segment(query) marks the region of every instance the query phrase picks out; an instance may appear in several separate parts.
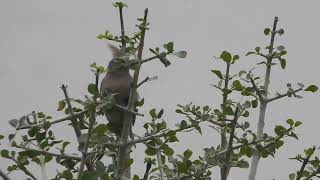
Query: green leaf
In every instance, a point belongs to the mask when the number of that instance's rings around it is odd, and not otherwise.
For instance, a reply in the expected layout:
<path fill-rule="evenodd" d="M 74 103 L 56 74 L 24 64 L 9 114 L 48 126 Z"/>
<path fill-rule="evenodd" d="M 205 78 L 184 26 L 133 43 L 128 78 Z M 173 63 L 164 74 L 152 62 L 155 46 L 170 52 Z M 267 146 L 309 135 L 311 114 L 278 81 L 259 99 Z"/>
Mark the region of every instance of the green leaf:
<path fill-rule="evenodd" d="M 238 167 L 241 168 L 248 168 L 249 167 L 249 163 L 243 160 L 242 161 L 238 161 L 237 164 Z"/>
<path fill-rule="evenodd" d="M 256 99 L 252 101 L 251 100 L 252 108 L 256 108 L 258 104 L 258 101 Z"/>
<path fill-rule="evenodd" d="M 296 127 L 300 126 L 301 124 L 302 126 L 302 122 L 300 121 L 296 121 L 294 125 Z"/>
<path fill-rule="evenodd" d="M 131 166 L 133 164 L 134 160 L 131 158 L 130 158 L 126 160 L 126 165 L 125 163 L 126 168 Z"/>
<path fill-rule="evenodd" d="M 145 155 L 146 154 L 150 156 L 152 156 L 156 154 L 157 152 L 155 148 L 148 147 L 145 151 Z"/>
<path fill-rule="evenodd" d="M 38 118 L 45 118 L 47 116 L 42 112 L 38 112 L 37 115 Z"/>
<path fill-rule="evenodd" d="M 87 87 L 89 93 L 93 95 L 95 95 L 98 91 L 98 90 L 95 84 L 92 83 L 88 85 L 88 89 Z"/>
<path fill-rule="evenodd" d="M 184 153 L 184 158 L 187 159 L 188 159 L 192 156 L 193 152 L 190 150 L 188 149 L 185 151 L 184 151 L 183 155 Z"/>
<path fill-rule="evenodd" d="M 278 30 L 278 33 L 280 36 L 284 34 L 284 28 L 283 30 L 282 28 Z"/>
<path fill-rule="evenodd" d="M 294 180 L 296 176 L 293 172 L 292 174 L 289 175 L 289 179 L 292 180 Z"/>
<path fill-rule="evenodd" d="M 224 79 L 222 73 L 218 70 L 211 70 L 211 72 L 215 74 L 217 76 L 218 76 L 219 79 Z"/>
<path fill-rule="evenodd" d="M 63 177 L 67 180 L 72 180 L 73 179 L 73 175 L 69 170 L 65 170 L 64 172 L 63 170 Z"/>
<path fill-rule="evenodd" d="M 156 118 L 157 114 L 156 113 L 156 108 L 155 110 L 154 108 L 150 110 L 149 113 L 150 115 L 153 119 Z"/>
<path fill-rule="evenodd" d="M 246 129 L 250 127 L 250 123 L 249 122 L 245 122 L 244 125 L 245 130 Z"/>
<path fill-rule="evenodd" d="M 162 108 L 158 113 L 156 118 L 159 119 L 162 117 L 164 110 Z"/>
<path fill-rule="evenodd" d="M 8 150 L 2 150 L 0 154 L 1 154 L 1 157 L 10 159 L 9 152 Z"/>
<path fill-rule="evenodd" d="M 173 42 L 169 42 L 169 43 L 163 45 L 164 48 L 166 49 L 168 53 L 172 53 L 174 50 L 174 43 Z"/>
<path fill-rule="evenodd" d="M 224 114 L 227 115 L 234 115 L 234 113 L 231 107 L 229 106 L 224 109 Z"/>
<path fill-rule="evenodd" d="M 260 47 L 256 47 L 255 49 L 256 53 L 259 53 L 260 51 Z"/>
<path fill-rule="evenodd" d="M 274 130 L 277 135 L 279 136 L 283 136 L 286 132 L 287 131 L 285 127 L 279 125 L 277 126 L 276 126 Z"/>
<path fill-rule="evenodd" d="M 122 2 L 119 1 L 112 4 L 114 5 L 112 6 L 122 8 L 124 7 L 128 7 L 128 5 Z"/>
<path fill-rule="evenodd" d="M 304 152 L 306 156 L 310 156 L 314 153 L 314 149 L 312 148 L 307 148 L 309 149 L 305 149 Z"/>
<path fill-rule="evenodd" d="M 220 58 L 222 58 L 225 62 L 230 63 L 232 59 L 232 57 L 230 53 L 226 51 L 223 51 L 220 56 Z"/>
<path fill-rule="evenodd" d="M 265 28 L 264 30 L 264 34 L 267 35 L 269 35 L 270 31 L 271 31 L 270 28 Z"/>
<path fill-rule="evenodd" d="M 187 52 L 185 51 L 180 51 L 172 53 L 172 55 L 182 58 L 185 58 L 187 56 Z"/>
<path fill-rule="evenodd" d="M 108 127 L 106 124 L 99 124 L 94 130 L 94 132 L 98 134 L 98 135 L 102 135 L 107 131 Z"/>
<path fill-rule="evenodd" d="M 242 91 L 244 88 L 240 82 L 239 80 L 236 80 L 232 82 L 232 86 L 234 89 L 234 90 L 238 91 Z"/>
<path fill-rule="evenodd" d="M 291 119 L 289 119 L 286 121 L 287 123 L 288 124 L 292 127 L 294 125 L 294 121 Z"/>
<path fill-rule="evenodd" d="M 285 69 L 286 65 L 286 60 L 285 59 L 281 59 L 280 62 L 280 66 L 281 64 L 282 69 Z"/>
<path fill-rule="evenodd" d="M 138 175 L 135 174 L 133 178 L 133 180 L 139 180 L 140 179 Z"/>
<path fill-rule="evenodd" d="M 249 117 L 249 111 L 245 111 L 242 115 L 244 117 Z"/>
<path fill-rule="evenodd" d="M 99 40 L 106 39 L 106 35 L 102 34 L 100 34 L 95 38 L 101 39 Z"/>
<path fill-rule="evenodd" d="M 172 156 L 174 154 L 174 150 L 167 145 L 165 143 L 162 147 L 163 153 L 168 156 Z"/>
<path fill-rule="evenodd" d="M 62 111 L 64 109 L 66 104 L 65 100 L 62 100 L 58 102 L 58 107 L 57 111 Z"/>
<path fill-rule="evenodd" d="M 239 59 L 239 55 L 234 55 L 233 57 L 233 61 L 235 61 Z"/>
<path fill-rule="evenodd" d="M 294 139 L 298 140 L 298 136 L 293 132 L 292 132 L 288 135 L 291 137 L 296 138 Z"/>
<path fill-rule="evenodd" d="M 309 85 L 311 86 L 307 87 L 304 91 L 316 92 L 318 89 L 319 88 L 315 85 Z"/>
<path fill-rule="evenodd" d="M 281 51 L 285 50 L 285 47 L 283 46 L 279 46 L 278 45 L 277 50 Z"/>
<path fill-rule="evenodd" d="M 180 129 L 186 129 L 188 126 L 187 122 L 184 120 L 182 120 L 180 124 Z"/>
<path fill-rule="evenodd" d="M 136 106 L 143 106 L 144 102 L 144 98 L 140 99 L 142 100 L 136 102 Z"/>

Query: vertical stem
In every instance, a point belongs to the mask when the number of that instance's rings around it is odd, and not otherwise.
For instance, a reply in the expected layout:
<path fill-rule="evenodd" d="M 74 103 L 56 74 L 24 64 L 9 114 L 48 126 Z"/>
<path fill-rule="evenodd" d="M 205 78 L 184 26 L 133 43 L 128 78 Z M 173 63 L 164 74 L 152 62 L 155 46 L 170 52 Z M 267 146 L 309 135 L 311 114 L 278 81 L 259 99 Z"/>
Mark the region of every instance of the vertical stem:
<path fill-rule="evenodd" d="M 156 153 L 158 165 L 158 168 L 160 172 L 160 180 L 165 180 L 165 175 L 163 167 L 163 164 L 161 158 L 161 153 L 160 146 L 157 144 L 156 143 L 155 150 L 156 148 Z M 155 134 L 156 134 L 157 130 L 157 128 L 155 124 L 155 119 L 152 119 L 152 124 L 151 124 L 153 129 L 152 133 Z M 158 140 L 159 140 L 159 138 L 155 139 Z"/>
<path fill-rule="evenodd" d="M 48 180 L 48 177 L 45 165 L 45 160 L 43 155 L 41 155 L 39 156 L 40 162 L 40 163 L 42 178 L 44 180 Z M 33 111 L 32 114 L 33 118 L 36 123 L 36 124 L 40 124 L 39 123 L 37 119 L 35 111 Z M 39 150 L 44 150 L 40 148 L 40 144 L 37 140 L 37 145 Z"/>
<path fill-rule="evenodd" d="M 129 128 L 131 128 L 132 124 L 132 120 L 133 116 L 131 112 L 134 111 L 137 92 L 137 86 L 141 63 L 140 63 L 134 72 L 132 86 L 130 92 L 128 104 L 128 109 L 129 111 L 125 113 L 124 122 L 121 137 L 121 143 L 126 144 L 128 140 Z M 125 145 L 125 146 L 120 147 L 118 166 L 117 178 L 122 179 L 130 179 L 130 171 L 128 167 L 126 167 L 126 161 L 129 159 L 130 155 L 130 146 Z M 145 9 L 143 22 L 140 28 L 141 28 L 141 37 L 138 49 L 138 54 L 137 59 L 141 62 L 144 43 L 145 34 L 147 22 L 148 9 Z"/>
<path fill-rule="evenodd" d="M 123 7 L 121 6 L 119 6 L 119 11 L 120 17 L 119 15 L 120 19 L 121 33 L 121 37 L 122 49 L 121 47 L 122 51 L 126 46 L 126 43 L 124 38 L 125 36 L 125 31 L 123 17 Z"/>
<path fill-rule="evenodd" d="M 70 112 L 72 125 L 76 134 L 78 140 L 79 142 L 79 138 L 81 135 L 81 130 L 77 121 L 76 117 L 74 115 L 73 109 L 71 104 L 69 96 L 67 90 L 67 86 L 63 85 L 62 85 L 61 89 L 63 90 L 68 107 L 68 108 Z M 89 171 L 93 171 L 94 169 L 94 167 L 88 162 L 86 162 L 84 161 Z M 83 167 L 81 172 L 80 170 L 79 172 L 78 179 L 83 170 Z M 85 156 L 86 156 L 82 151 L 83 158 Z M 89 131 L 88 133 L 88 139 L 89 137 Z M 80 169 L 81 167 L 82 162 L 80 165 Z M 90 125 L 89 128 L 90 130 Z"/>
<path fill-rule="evenodd" d="M 159 148 L 160 148 L 157 144 L 156 148 L 157 152 L 156 156 L 157 154 L 158 169 L 159 167 L 160 174 L 160 178 L 161 180 L 165 180 L 165 175 L 163 167 L 163 164 L 161 158 L 161 152 Z"/>
<path fill-rule="evenodd" d="M 228 96 L 227 92 L 229 80 L 230 68 L 231 63 L 227 63 L 226 73 L 225 78 L 223 92 L 223 99 L 222 108 L 222 112 L 224 112 L 225 108 L 226 108 L 226 104 Z M 226 134 L 224 130 L 225 121 L 221 121 L 223 126 L 221 128 L 221 148 L 224 149 L 226 148 L 227 142 Z M 224 172 L 228 170 L 224 167 L 221 167 L 220 171 L 221 177 L 222 179 Z M 223 113 L 223 120 L 224 119 L 226 118 L 225 113 Z"/>
<path fill-rule="evenodd" d="M 257 139 L 258 141 L 262 139 L 265 122 L 265 115 L 267 107 L 267 101 L 266 101 L 268 93 L 270 81 L 271 65 L 273 58 L 273 54 L 274 40 L 276 33 L 276 28 L 278 20 L 278 16 L 274 18 L 273 28 L 271 34 L 271 38 L 269 48 L 269 53 L 267 56 L 267 64 L 265 76 L 264 85 L 264 100 L 260 102 L 260 109 L 258 125 L 257 132 Z M 258 152 L 254 152 L 252 158 L 251 165 L 249 175 L 249 180 L 255 180 L 256 175 L 260 156 Z"/>
<path fill-rule="evenodd" d="M 81 163 L 80 164 L 79 171 L 78 175 L 77 180 L 81 180 L 82 178 L 84 167 L 85 164 L 87 159 L 87 155 L 88 149 L 89 141 L 91 134 L 92 129 L 95 122 L 95 108 L 94 108 L 91 113 L 91 115 L 89 119 L 89 124 L 88 133 L 83 147 Z M 89 168 L 88 169 L 89 171 Z"/>
<path fill-rule="evenodd" d="M 63 85 L 61 87 L 62 91 L 63 90 L 66 101 L 66 102 L 68 106 L 69 111 L 72 118 L 71 117 L 71 122 L 74 129 L 75 133 L 78 139 L 81 135 L 81 131 L 77 121 L 76 117 L 74 117 L 74 113 L 72 108 L 69 96 L 67 92 L 67 86 Z"/>
<path fill-rule="evenodd" d="M 233 140 L 235 135 L 235 129 L 237 124 L 237 120 L 239 116 L 238 114 L 239 112 L 239 107 L 237 106 L 235 111 L 234 118 L 232 124 L 231 130 L 228 143 L 227 151 L 225 157 L 225 165 L 224 169 L 225 169 L 221 175 L 221 180 L 227 180 L 228 174 L 229 174 L 230 166 L 230 162 L 232 151 Z"/>

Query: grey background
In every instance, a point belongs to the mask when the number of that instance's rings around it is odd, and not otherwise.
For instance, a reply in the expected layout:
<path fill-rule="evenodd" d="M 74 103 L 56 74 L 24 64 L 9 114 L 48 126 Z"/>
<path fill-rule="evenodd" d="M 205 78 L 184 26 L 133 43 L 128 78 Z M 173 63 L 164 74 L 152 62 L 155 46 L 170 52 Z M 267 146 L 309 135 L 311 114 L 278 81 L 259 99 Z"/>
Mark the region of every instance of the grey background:
<path fill-rule="evenodd" d="M 279 27 L 285 28 L 285 35 L 275 41 L 285 45 L 288 51 L 287 59 L 288 69 L 284 71 L 278 66 L 272 70 L 271 89 L 285 92 L 287 82 L 295 83 L 299 82 L 319 84 L 319 56 L 320 26 L 319 21 L 320 13 L 318 9 L 320 4 L 318 0 L 300 1 L 285 0 L 255 1 L 224 1 L 164 0 L 160 1 L 140 0 L 127 2 L 130 8 L 125 10 L 125 21 L 127 32 L 135 32 L 136 17 L 142 17 L 144 8 L 149 7 L 151 27 L 146 36 L 146 47 L 155 47 L 169 41 L 174 41 L 178 50 L 188 50 L 188 57 L 184 60 L 173 58 L 171 67 L 165 68 L 157 62 L 150 63 L 142 68 L 141 79 L 146 76 L 159 76 L 158 80 L 143 86 L 138 92 L 147 100 L 142 112 L 147 113 L 152 107 L 165 109 L 165 119 L 171 127 L 183 118 L 173 113 L 177 104 L 186 104 L 190 102 L 201 105 L 210 105 L 216 107 L 221 103 L 221 94 L 208 84 L 217 82 L 210 72 L 213 67 L 223 67 L 212 57 L 219 55 L 222 50 L 226 49 L 241 56 L 241 61 L 232 68 L 232 72 L 237 72 L 242 69 L 248 69 L 258 62 L 257 58 L 243 56 L 246 52 L 258 46 L 264 47 L 270 41 L 263 33 L 263 29 L 272 25 L 274 16 L 279 16 Z M 82 98 L 86 92 L 86 85 L 94 79 L 89 67 L 90 63 L 106 64 L 111 56 L 106 42 L 96 39 L 96 35 L 103 32 L 107 29 L 115 33 L 119 32 L 118 11 L 111 6 L 111 1 L 101 0 L 92 1 L 76 0 L 58 0 L 54 1 L 42 0 L 21 1 L 17 0 L 1 0 L 0 5 L 0 80 L 1 84 L 0 103 L 1 124 L 0 134 L 9 134 L 15 130 L 7 125 L 7 120 L 21 116 L 34 110 L 45 112 L 56 117 L 62 117 L 62 113 L 56 112 L 57 102 L 64 97 L 59 87 L 64 83 L 68 85 L 70 95 L 75 98 Z M 298 168 L 296 162 L 287 159 L 299 153 L 307 146 L 320 145 L 318 138 L 320 134 L 318 130 L 319 122 L 317 111 L 320 98 L 319 93 L 313 94 L 306 93 L 303 100 L 295 99 L 283 99 L 268 106 L 266 131 L 271 133 L 275 124 L 284 124 L 286 119 L 291 118 L 305 122 L 298 130 L 300 141 L 287 140 L 284 147 L 277 153 L 275 159 L 270 158 L 261 162 L 257 179 L 287 179 L 287 175 Z M 186 148 L 192 149 L 196 158 L 202 151 L 201 147 L 209 147 L 220 142 L 213 130 L 207 128 L 203 136 L 192 133 L 181 136 L 180 143 L 175 146 L 179 152 Z M 73 131 L 64 124 L 55 126 L 56 137 L 73 141 Z M 138 146 L 134 154 L 137 160 L 134 169 L 140 175 L 144 172 L 143 159 L 143 146 Z M 236 169 L 231 172 L 230 179 L 247 179 L 247 169 Z M 139 126 L 149 118 L 139 119 L 134 132 L 143 132 Z M 0 168 L 4 169 L 10 162 L 1 159 Z M 255 128 L 257 112 L 249 119 Z M 50 165 L 49 174 L 54 175 L 57 167 Z M 262 73 L 263 68 L 259 67 L 255 72 Z M 34 173 L 40 168 L 32 167 Z M 14 179 L 21 179 L 18 173 Z"/>

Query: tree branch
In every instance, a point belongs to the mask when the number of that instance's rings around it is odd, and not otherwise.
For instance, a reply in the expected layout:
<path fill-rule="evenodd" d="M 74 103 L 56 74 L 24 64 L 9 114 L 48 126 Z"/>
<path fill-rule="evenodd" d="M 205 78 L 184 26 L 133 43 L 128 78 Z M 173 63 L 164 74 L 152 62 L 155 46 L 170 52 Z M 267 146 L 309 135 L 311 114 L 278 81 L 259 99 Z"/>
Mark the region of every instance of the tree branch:
<path fill-rule="evenodd" d="M 141 180 L 148 180 L 149 172 L 152 166 L 152 163 L 151 162 L 147 162 L 146 167 L 146 168 L 143 179 Z"/>
<path fill-rule="evenodd" d="M 0 168 L 0 177 L 4 178 L 2 179 L 5 180 L 10 180 L 10 179 Z"/>
<path fill-rule="evenodd" d="M 72 120 L 70 119 L 76 118 L 85 114 L 86 112 L 87 114 L 87 110 L 83 110 L 83 111 L 72 114 L 74 115 L 69 115 L 65 117 L 59 118 L 48 123 L 50 124 L 50 125 L 62 122 L 68 120 Z M 42 126 L 44 125 L 44 123 L 40 123 L 40 124 L 31 125 L 27 126 L 22 126 L 17 128 L 17 130 L 28 129 L 35 127 Z"/>
<path fill-rule="evenodd" d="M 40 150 L 36 149 L 29 148 L 17 145 L 15 146 L 14 147 L 22 149 L 27 151 L 31 151 L 44 155 L 48 155 L 53 156 L 60 159 L 68 159 L 77 160 L 81 160 L 81 157 L 70 155 L 64 154 L 60 154 L 47 151 Z"/>
<path fill-rule="evenodd" d="M 262 94 L 261 95 L 261 91 L 260 93 L 259 90 L 253 79 L 254 78 L 250 78 L 250 81 L 253 87 L 256 92 L 257 96 L 258 95 L 260 102 L 265 101 L 265 100 Z"/>
<path fill-rule="evenodd" d="M 86 164 L 87 156 L 88 149 L 89 145 L 89 141 L 91 134 L 93 126 L 95 122 L 95 108 L 94 108 L 91 113 L 90 120 L 89 118 L 90 123 L 89 125 L 87 138 L 86 138 L 83 146 L 82 155 L 80 166 L 78 174 L 77 180 L 81 180 L 83 173 L 85 163 L 89 171 L 91 169 L 89 168 L 90 166 L 92 170 L 93 169 L 89 163 Z"/>
<path fill-rule="evenodd" d="M 266 101 L 267 103 L 280 99 L 289 95 L 288 91 L 287 93 L 284 93 L 271 98 L 268 98 Z M 294 90 L 294 93 L 296 93 L 303 90 L 304 89 L 301 88 Z"/>
<path fill-rule="evenodd" d="M 232 127 L 229 138 L 228 145 L 225 157 L 225 165 L 223 173 L 221 175 L 221 180 L 227 180 L 228 175 L 231 167 L 230 166 L 230 159 L 232 151 L 233 140 L 235 135 L 235 129 L 237 124 L 237 120 L 239 116 L 238 115 L 239 111 L 239 107 L 237 106 L 235 111 L 234 118 L 232 123 Z"/>
<path fill-rule="evenodd" d="M 271 34 L 271 38 L 269 48 L 269 52 L 267 56 L 267 65 L 265 74 L 264 87 L 264 92 L 266 93 L 264 97 L 266 99 L 267 97 L 270 81 L 271 65 L 272 67 L 273 54 L 274 40 L 276 33 L 277 24 L 278 20 L 278 17 L 275 17 Z M 257 140 L 259 140 L 263 138 L 263 133 L 265 122 L 265 114 L 267 107 L 267 103 L 263 100 L 260 104 L 260 109 L 258 125 L 257 132 Z M 256 152 L 254 153 L 253 154 L 250 169 L 248 180 L 255 180 L 256 175 L 259 161 L 260 157 L 258 153 Z"/>
<path fill-rule="evenodd" d="M 312 153 L 310 154 L 305 158 L 304 159 L 301 167 L 299 171 L 298 173 L 297 171 L 297 176 L 296 180 L 300 180 L 303 174 L 303 172 L 305 168 L 308 163 L 310 158 L 312 155 Z M 315 150 L 315 148 L 312 149 Z"/>
<path fill-rule="evenodd" d="M 140 62 L 137 67 L 134 71 L 132 85 L 133 85 L 130 91 L 129 99 L 128 104 L 128 110 L 130 111 L 134 111 L 135 107 L 136 98 L 137 92 L 137 86 L 139 75 L 141 64 L 143 48 L 144 48 L 144 41 L 147 23 L 147 21 L 148 9 L 145 9 L 142 25 L 140 28 L 141 30 L 141 35 L 140 42 L 138 48 L 138 53 L 137 58 Z M 126 165 L 126 161 L 130 158 L 130 147 L 128 146 L 122 146 L 124 147 L 120 147 L 119 159 L 118 164 L 118 170 L 117 175 L 116 177 L 121 179 L 124 178 L 129 178 L 130 180 L 130 173 L 129 169 Z M 132 113 L 128 112 L 126 114 L 125 112 L 124 122 L 121 135 L 121 141 L 125 144 L 127 144 L 129 131 L 131 131 L 132 121 L 133 118 Z"/>
<path fill-rule="evenodd" d="M 72 125 L 74 129 L 75 133 L 78 139 L 81 135 L 81 131 L 76 118 L 75 118 L 72 106 L 71 105 L 70 99 L 67 92 L 67 86 L 63 85 L 61 87 L 62 91 L 63 89 L 64 94 L 68 107 L 70 114 L 72 118 L 71 119 Z"/>

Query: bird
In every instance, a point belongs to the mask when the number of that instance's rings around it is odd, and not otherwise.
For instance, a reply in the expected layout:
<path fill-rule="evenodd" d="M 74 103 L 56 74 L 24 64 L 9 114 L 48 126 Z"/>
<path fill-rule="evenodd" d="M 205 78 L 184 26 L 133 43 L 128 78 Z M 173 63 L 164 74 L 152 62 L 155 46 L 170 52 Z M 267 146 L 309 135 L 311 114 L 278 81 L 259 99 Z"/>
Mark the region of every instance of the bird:
<path fill-rule="evenodd" d="M 123 54 L 121 51 L 121 49 L 110 44 L 108 44 L 114 58 L 109 62 L 107 69 L 106 74 L 101 83 L 100 87 L 100 91 L 102 96 L 114 95 L 114 99 L 116 104 L 123 107 L 127 107 L 132 83 L 133 79 L 129 72 L 129 68 L 120 64 L 119 59 L 121 60 Z M 111 109 L 106 110 L 105 114 L 109 122 L 110 131 L 116 133 L 116 136 L 121 137 L 122 130 L 124 122 L 125 116 L 125 110 L 121 109 L 114 105 Z M 131 124 L 129 131 L 129 135 L 132 136 L 132 125 L 134 125 L 134 117 Z"/>

